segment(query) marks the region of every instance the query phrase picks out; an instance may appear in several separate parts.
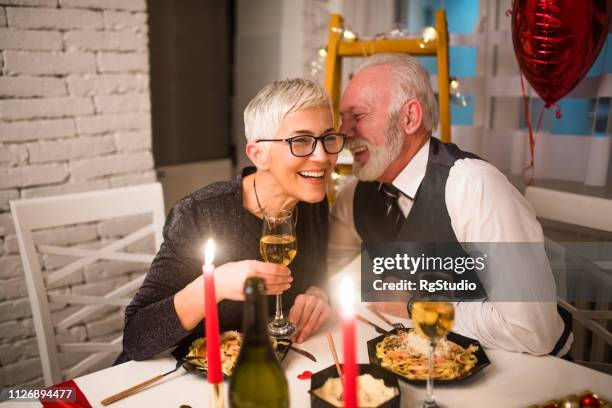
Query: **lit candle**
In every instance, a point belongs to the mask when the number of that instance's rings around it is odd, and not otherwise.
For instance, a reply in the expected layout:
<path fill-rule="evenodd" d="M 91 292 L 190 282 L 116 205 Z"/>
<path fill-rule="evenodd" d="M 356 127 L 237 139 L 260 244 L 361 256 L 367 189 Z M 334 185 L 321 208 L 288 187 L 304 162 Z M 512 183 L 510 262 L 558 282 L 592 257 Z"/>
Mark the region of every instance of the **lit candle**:
<path fill-rule="evenodd" d="M 355 323 L 355 310 L 353 285 L 350 278 L 346 277 L 342 281 L 341 287 L 342 291 L 341 301 L 342 305 L 341 315 L 343 338 L 343 387 L 344 407 L 349 408 L 357 408 L 357 381 L 358 371 L 356 363 Z"/>
<path fill-rule="evenodd" d="M 211 384 L 218 384 L 222 382 L 223 378 L 221 366 L 219 329 L 217 305 L 215 292 L 214 275 L 215 268 L 213 264 L 215 248 L 213 240 L 209 239 L 206 244 L 205 249 L 205 262 L 203 267 L 204 281 L 205 313 L 205 322 L 206 348 L 208 367 L 208 382 Z"/>

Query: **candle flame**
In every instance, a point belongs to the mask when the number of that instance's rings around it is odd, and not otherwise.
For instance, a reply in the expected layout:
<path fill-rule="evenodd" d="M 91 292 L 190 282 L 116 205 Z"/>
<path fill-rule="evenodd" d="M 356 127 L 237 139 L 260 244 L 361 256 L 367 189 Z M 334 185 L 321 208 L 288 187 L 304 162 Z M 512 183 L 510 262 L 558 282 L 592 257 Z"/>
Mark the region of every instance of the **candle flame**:
<path fill-rule="evenodd" d="M 214 261 L 215 249 L 214 241 L 212 239 L 208 239 L 208 240 L 205 246 L 204 252 L 205 264 L 208 265 L 212 265 Z"/>
<path fill-rule="evenodd" d="M 343 312 L 350 313 L 354 310 L 354 297 L 355 299 L 353 283 L 350 277 L 343 277 L 341 283 L 341 292 L 340 294 L 341 304 Z"/>

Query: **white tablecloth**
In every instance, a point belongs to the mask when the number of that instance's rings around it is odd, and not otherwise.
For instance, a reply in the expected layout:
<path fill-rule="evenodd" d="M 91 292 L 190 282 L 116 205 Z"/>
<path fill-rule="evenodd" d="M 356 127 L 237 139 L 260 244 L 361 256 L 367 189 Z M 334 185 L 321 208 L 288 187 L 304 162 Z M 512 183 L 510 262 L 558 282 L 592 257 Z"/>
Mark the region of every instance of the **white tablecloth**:
<path fill-rule="evenodd" d="M 521 407 L 589 389 L 607 398 L 612 398 L 612 376 L 604 374 L 558 358 L 549 356 L 534 356 L 498 350 L 486 349 L 491 365 L 464 382 L 451 386 L 440 386 L 435 389 L 436 399 L 450 407 Z M 147 361 L 126 363 L 77 378 L 76 382 L 93 407 L 101 407 L 101 400 L 124 389 L 174 368 L 176 361 L 170 357 L 159 357 Z M 178 407 L 183 404 L 196 408 L 208 407 L 208 385 L 205 379 L 180 369 L 146 390 L 111 405 L 113 408 L 136 407 Z M 299 346 L 311 352 L 318 359 L 317 363 L 290 351 L 283 364 L 290 387 L 291 407 L 310 407 L 310 397 L 307 391 L 310 386 L 310 380 L 300 380 L 296 377 L 305 370 L 315 372 L 334 364 L 327 343 L 325 332 L 333 333 L 337 348 L 342 344 L 340 331 L 336 320 L 333 316 L 317 334 Z M 358 358 L 360 363 L 368 363 L 366 341 L 379 335 L 369 325 L 358 323 Z M 400 381 L 402 407 L 411 407 L 413 402 L 424 396 L 424 387 L 413 386 Z M 361 305 L 358 312 L 385 329 L 391 329 Z M 4 403 L 1 407 L 41 407 L 40 403 Z M 350 267 L 354 275 L 359 265 L 357 260 Z M 409 327 L 410 321 L 401 321 Z M 226 381 L 225 392 L 229 388 Z"/>

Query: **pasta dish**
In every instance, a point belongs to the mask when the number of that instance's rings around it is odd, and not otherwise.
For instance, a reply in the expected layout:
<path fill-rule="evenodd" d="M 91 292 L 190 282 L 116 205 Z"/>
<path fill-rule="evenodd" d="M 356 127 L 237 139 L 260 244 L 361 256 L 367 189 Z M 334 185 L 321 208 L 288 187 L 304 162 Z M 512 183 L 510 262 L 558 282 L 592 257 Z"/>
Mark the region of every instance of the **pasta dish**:
<path fill-rule="evenodd" d="M 400 331 L 395 334 L 390 334 L 376 345 L 376 355 L 380 362 L 381 366 L 390 370 L 411 380 L 426 380 L 428 373 L 428 341 L 412 330 L 406 331 Z M 450 380 L 462 377 L 475 367 L 478 361 L 475 353 L 479 347 L 475 345 L 471 345 L 466 348 L 444 338 L 438 342 L 435 352 L 434 380 Z"/>
<path fill-rule="evenodd" d="M 243 334 L 237 331 L 227 331 L 220 334 L 220 339 L 221 355 L 222 371 L 225 376 L 230 376 L 233 370 L 238 358 L 243 340 Z M 206 338 L 198 338 L 191 343 L 187 357 L 192 365 L 207 370 Z M 290 345 L 285 340 L 281 341 L 271 338 L 272 346 L 274 350 L 278 352 L 279 344 L 286 345 Z M 197 358 L 189 358 L 191 357 L 199 357 Z"/>
<path fill-rule="evenodd" d="M 220 337 L 221 355 L 222 370 L 224 375 L 229 376 L 231 373 L 236 363 L 241 347 L 243 336 L 242 334 L 236 331 L 228 331 L 222 333 Z M 187 357 L 200 357 L 200 358 L 190 360 L 190 364 L 207 369 L 206 340 L 205 338 L 199 338 L 194 340 L 190 347 L 189 352 Z"/>

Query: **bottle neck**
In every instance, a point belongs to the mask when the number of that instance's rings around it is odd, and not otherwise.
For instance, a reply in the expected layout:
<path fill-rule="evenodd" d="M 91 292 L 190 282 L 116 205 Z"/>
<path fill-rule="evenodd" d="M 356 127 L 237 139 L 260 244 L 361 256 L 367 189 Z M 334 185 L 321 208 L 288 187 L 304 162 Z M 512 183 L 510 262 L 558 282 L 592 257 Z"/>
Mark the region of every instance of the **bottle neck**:
<path fill-rule="evenodd" d="M 267 339 L 268 335 L 267 320 L 268 319 L 267 312 L 267 300 L 266 295 L 254 293 L 246 296 L 243 321 L 243 331 L 246 337 L 260 339 Z"/>

